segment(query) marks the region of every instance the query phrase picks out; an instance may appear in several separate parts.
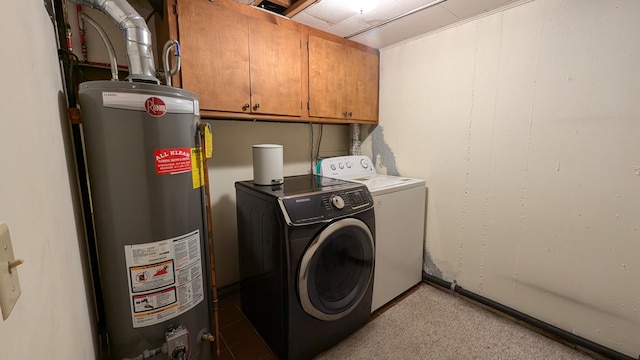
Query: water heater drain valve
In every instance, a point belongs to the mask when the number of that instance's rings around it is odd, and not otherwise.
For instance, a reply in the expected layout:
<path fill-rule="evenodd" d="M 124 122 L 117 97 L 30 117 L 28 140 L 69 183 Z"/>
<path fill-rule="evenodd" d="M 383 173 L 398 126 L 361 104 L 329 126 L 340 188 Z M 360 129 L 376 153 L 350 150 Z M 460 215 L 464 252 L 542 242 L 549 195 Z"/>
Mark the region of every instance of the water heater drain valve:
<path fill-rule="evenodd" d="M 166 334 L 167 353 L 170 359 L 177 359 L 181 360 L 187 358 L 189 342 L 189 337 L 188 330 L 184 326 L 180 325 L 176 327 L 172 326 L 168 328 Z"/>

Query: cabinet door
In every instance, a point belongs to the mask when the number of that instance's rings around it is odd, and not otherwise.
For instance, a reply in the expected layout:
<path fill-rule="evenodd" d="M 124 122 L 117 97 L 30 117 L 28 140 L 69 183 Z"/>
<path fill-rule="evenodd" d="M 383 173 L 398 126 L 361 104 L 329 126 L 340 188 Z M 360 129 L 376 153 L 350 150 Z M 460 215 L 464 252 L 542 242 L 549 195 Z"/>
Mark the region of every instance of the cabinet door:
<path fill-rule="evenodd" d="M 258 19 L 252 18 L 250 22 L 250 53 L 251 111 L 255 113 L 300 116 L 302 112 L 301 79 L 301 37 L 299 31 Z"/>
<path fill-rule="evenodd" d="M 248 111 L 244 104 L 250 104 L 249 49 L 248 18 L 244 15 L 218 6 L 206 0 L 179 0 L 178 5 L 178 17 L 179 37 L 182 53 L 182 88 L 195 92 L 199 97 L 201 110 L 209 110 L 239 112 Z"/>
<path fill-rule="evenodd" d="M 346 61 L 347 57 L 347 48 L 341 44 L 311 35 L 309 35 L 309 114 L 313 117 L 345 118 L 345 115 L 348 111 L 346 87 L 348 86 Z"/>
<path fill-rule="evenodd" d="M 349 86 L 348 88 L 349 92 L 348 98 L 351 99 L 349 106 L 349 118 L 364 120 L 378 121 L 378 103 L 379 95 L 378 91 L 379 77 L 379 58 L 377 54 L 354 48 L 349 48 Z"/>

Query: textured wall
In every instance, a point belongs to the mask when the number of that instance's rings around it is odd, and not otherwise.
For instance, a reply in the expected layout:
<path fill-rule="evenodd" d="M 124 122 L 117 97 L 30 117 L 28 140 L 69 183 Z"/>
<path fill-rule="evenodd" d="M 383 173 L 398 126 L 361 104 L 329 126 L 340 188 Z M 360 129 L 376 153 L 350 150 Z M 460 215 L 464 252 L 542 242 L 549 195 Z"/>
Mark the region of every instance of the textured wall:
<path fill-rule="evenodd" d="M 640 270 L 636 258 L 640 251 L 640 119 L 640 68 L 637 63 L 640 58 L 640 3 L 636 1 L 538 0 L 389 48 L 381 51 L 381 76 L 380 125 L 371 132 L 363 144 L 363 151 L 374 155 L 381 170 L 427 179 L 428 197 L 425 270 L 449 280 L 457 280 L 461 286 L 581 336 L 636 358 L 640 352 Z"/>

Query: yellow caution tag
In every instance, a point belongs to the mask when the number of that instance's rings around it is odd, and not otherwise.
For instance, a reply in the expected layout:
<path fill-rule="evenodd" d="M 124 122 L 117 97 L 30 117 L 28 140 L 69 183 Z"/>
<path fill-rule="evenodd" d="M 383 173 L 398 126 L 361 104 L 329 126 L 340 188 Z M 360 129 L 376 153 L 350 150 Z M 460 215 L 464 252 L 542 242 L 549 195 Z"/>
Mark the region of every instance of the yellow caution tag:
<path fill-rule="evenodd" d="M 205 127 L 205 138 L 206 154 L 206 158 L 210 158 L 212 157 L 213 149 L 213 143 L 212 134 L 210 126 L 206 126 L 208 127 Z"/>
<path fill-rule="evenodd" d="M 196 189 L 202 186 L 204 182 L 204 178 L 202 162 L 201 155 L 201 148 L 190 148 L 191 153 L 192 175 L 193 188 Z"/>

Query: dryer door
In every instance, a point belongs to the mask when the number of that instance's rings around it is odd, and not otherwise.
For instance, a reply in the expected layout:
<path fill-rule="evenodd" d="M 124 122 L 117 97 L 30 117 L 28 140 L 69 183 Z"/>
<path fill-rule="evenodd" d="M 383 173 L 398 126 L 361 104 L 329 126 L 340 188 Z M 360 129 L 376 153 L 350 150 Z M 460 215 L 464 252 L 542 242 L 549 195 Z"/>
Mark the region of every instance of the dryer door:
<path fill-rule="evenodd" d="M 355 218 L 346 218 L 332 223 L 320 232 L 303 255 L 298 276 L 298 287 L 300 299 L 303 309 L 310 315 L 318 319 L 329 321 L 340 319 L 350 313 L 359 303 L 369 288 L 372 279 L 375 255 L 374 240 L 371 232 L 365 223 Z"/>

